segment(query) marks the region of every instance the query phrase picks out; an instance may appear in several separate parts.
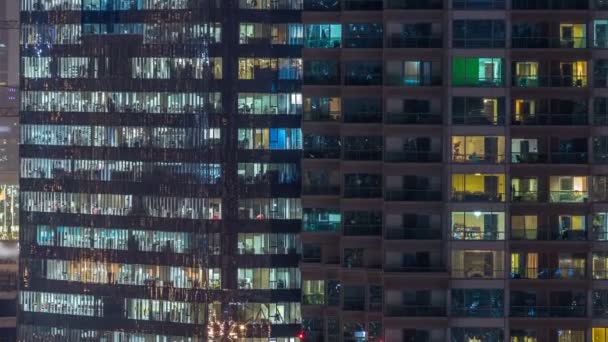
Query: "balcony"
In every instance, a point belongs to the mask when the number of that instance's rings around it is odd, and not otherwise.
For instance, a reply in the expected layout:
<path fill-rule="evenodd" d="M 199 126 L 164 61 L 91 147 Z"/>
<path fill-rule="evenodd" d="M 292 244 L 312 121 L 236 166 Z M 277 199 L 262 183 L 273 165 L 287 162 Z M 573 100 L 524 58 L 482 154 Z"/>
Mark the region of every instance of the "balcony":
<path fill-rule="evenodd" d="M 393 124 L 414 125 L 418 124 L 423 125 L 440 125 L 442 122 L 442 115 L 438 113 L 392 113 L 390 112 L 386 114 L 384 122 L 387 124 Z"/>
<path fill-rule="evenodd" d="M 340 231 L 341 223 L 339 222 L 306 222 L 304 223 L 303 224 L 303 232 L 333 232 Z"/>
<path fill-rule="evenodd" d="M 385 239 L 388 240 L 440 240 L 442 237 L 442 233 L 441 228 L 425 227 L 421 228 L 397 227 L 391 226 L 393 227 L 386 227 L 386 233 Z"/>
<path fill-rule="evenodd" d="M 452 1 L 454 9 L 473 10 L 491 10 L 493 9 L 497 10 L 501 9 L 505 9 L 505 0 L 454 0 Z"/>
<path fill-rule="evenodd" d="M 389 317 L 445 317 L 447 311 L 445 306 L 418 305 L 386 305 L 385 315 Z"/>
<path fill-rule="evenodd" d="M 376 187 L 349 187 L 347 186 L 344 190 L 344 198 L 382 198 L 382 188 Z"/>
<path fill-rule="evenodd" d="M 511 196 L 511 202 L 518 203 L 535 203 L 539 202 L 539 192 L 537 191 L 512 191 Z"/>
<path fill-rule="evenodd" d="M 555 125 L 564 126 L 587 125 L 588 121 L 588 113 L 553 114 L 538 114 L 524 113 L 522 114 L 515 114 L 513 118 L 512 125 Z"/>
<path fill-rule="evenodd" d="M 454 317 L 460 317 L 469 318 L 473 317 L 482 318 L 499 318 L 504 316 L 504 307 L 493 307 L 488 304 L 482 306 L 477 302 L 475 303 L 473 302 L 463 307 L 452 307 L 451 314 Z M 499 304 L 502 305 L 502 302 Z"/>
<path fill-rule="evenodd" d="M 442 86 L 442 75 L 417 75 L 419 74 L 411 75 L 406 75 L 392 74 L 388 73 L 386 81 L 386 86 L 398 86 L 413 87 L 417 87 Z"/>
<path fill-rule="evenodd" d="M 323 294 L 309 294 L 307 295 L 303 294 L 302 297 L 302 304 L 305 305 L 324 305 L 325 303 L 325 295 Z"/>
<path fill-rule="evenodd" d="M 315 111 L 311 111 L 305 112 L 304 111 L 302 119 L 303 121 L 320 122 L 339 122 L 341 118 L 341 112 L 331 112 L 320 110 Z"/>
<path fill-rule="evenodd" d="M 425 9 L 426 10 L 437 10 L 443 8 L 443 0 L 388 0 L 387 9 L 398 9 L 415 10 L 413 9 L 421 10 Z"/>
<path fill-rule="evenodd" d="M 550 203 L 586 203 L 588 200 L 588 191 L 550 191 Z"/>
<path fill-rule="evenodd" d="M 528 240 L 551 241 L 582 241 L 587 240 L 587 231 L 584 229 L 552 229 L 527 228 L 522 229 L 511 229 L 511 240 Z"/>
<path fill-rule="evenodd" d="M 386 189 L 385 196 L 385 201 L 441 201 L 441 190 L 431 190 L 409 189 Z"/>
<path fill-rule="evenodd" d="M 452 230 L 452 240 L 479 241 L 495 241 L 504 240 L 504 231 L 496 228 L 492 229 L 484 228 L 483 232 L 480 227 L 467 227 L 459 226 L 455 225 Z"/>
<path fill-rule="evenodd" d="M 391 48 L 442 48 L 443 40 L 441 36 L 428 36 L 412 37 L 408 37 L 402 34 L 392 34 L 388 40 L 388 47 Z"/>
<path fill-rule="evenodd" d="M 365 299 L 352 299 L 344 298 L 343 303 L 342 309 L 346 311 L 364 311 L 365 309 Z"/>
<path fill-rule="evenodd" d="M 345 112 L 343 115 L 343 121 L 346 123 L 382 123 L 383 118 L 383 114 L 379 111 L 377 112 Z"/>
<path fill-rule="evenodd" d="M 546 10 L 550 9 L 557 10 L 572 10 L 576 9 L 581 10 L 588 8 L 588 1 L 586 0 L 583 1 L 579 0 L 513 0 L 512 4 L 512 8 L 516 10 Z"/>
<path fill-rule="evenodd" d="M 562 267 L 546 268 L 528 268 L 516 270 L 512 270 L 510 275 L 511 279 L 529 279 L 552 280 L 562 279 L 577 280 L 585 279 L 586 275 L 586 271 L 585 268 L 574 268 Z"/>
<path fill-rule="evenodd" d="M 452 113 L 452 123 L 455 125 L 480 125 L 487 126 L 489 125 L 493 126 L 500 125 L 504 125 L 505 121 L 504 119 L 504 115 L 500 114 L 497 115 L 478 112 L 472 112 L 468 113 Z"/>
<path fill-rule="evenodd" d="M 376 224 L 360 224 L 356 225 L 344 224 L 343 231 L 343 236 L 382 236 L 382 225 Z"/>
<path fill-rule="evenodd" d="M 312 196 L 336 196 L 340 195 L 340 185 L 324 184 L 313 184 L 315 185 L 310 184 L 306 185 L 306 184 L 302 186 L 302 194 Z"/>
<path fill-rule="evenodd" d="M 510 308 L 510 313 L 511 317 L 541 318 L 567 318 L 586 317 L 586 306 L 511 306 Z"/>
<path fill-rule="evenodd" d="M 441 162 L 442 158 L 440 152 L 428 152 L 406 151 L 386 151 L 384 162 L 401 162 L 422 163 Z"/>
<path fill-rule="evenodd" d="M 344 0 L 344 10 L 350 11 L 351 10 L 377 11 L 383 9 L 383 0 Z"/>
<path fill-rule="evenodd" d="M 551 162 L 557 164 L 586 164 L 588 161 L 588 152 L 551 152 Z"/>
<path fill-rule="evenodd" d="M 587 75 L 552 75 L 550 76 L 538 76 L 538 87 L 569 87 L 578 88 L 587 86 Z"/>
<path fill-rule="evenodd" d="M 303 153 L 303 158 L 308 159 L 340 159 L 341 152 L 340 148 L 304 148 Z"/>
<path fill-rule="evenodd" d="M 553 37 L 512 37 L 512 48 L 517 49 L 519 48 L 530 49 L 582 49 L 586 48 L 587 42 L 587 37 L 573 37 L 569 38 Z"/>
<path fill-rule="evenodd" d="M 504 197 L 505 199 L 504 193 L 491 192 L 477 191 L 453 191 L 452 194 L 451 200 L 457 202 L 504 202 Z"/>
<path fill-rule="evenodd" d="M 536 152 L 517 152 L 511 154 L 511 163 L 516 164 L 529 164 L 546 163 L 548 162 L 548 158 L 547 154 L 540 153 Z"/>
<path fill-rule="evenodd" d="M 343 160 L 360 161 L 382 161 L 382 149 L 367 149 L 361 150 L 349 149 L 345 148 L 343 154 Z"/>

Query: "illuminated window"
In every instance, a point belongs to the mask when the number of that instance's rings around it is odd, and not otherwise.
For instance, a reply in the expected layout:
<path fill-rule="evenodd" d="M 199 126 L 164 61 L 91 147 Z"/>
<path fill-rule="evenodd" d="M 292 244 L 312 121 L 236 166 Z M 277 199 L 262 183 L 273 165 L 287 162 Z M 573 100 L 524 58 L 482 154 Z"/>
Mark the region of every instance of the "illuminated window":
<path fill-rule="evenodd" d="M 505 146 L 505 138 L 500 136 L 452 136 L 452 160 L 456 162 L 469 163 L 499 163 L 504 162 Z"/>
<path fill-rule="evenodd" d="M 477 211 L 473 212 L 452 212 L 452 238 L 456 240 L 504 240 L 504 232 L 505 216 L 503 212 L 484 212 Z"/>
<path fill-rule="evenodd" d="M 522 87 L 538 87 L 538 62 L 515 62 L 515 77 L 513 81 L 515 86 Z"/>
<path fill-rule="evenodd" d="M 325 304 L 325 280 L 303 280 L 302 285 L 302 304 L 307 305 L 321 305 Z"/>
<path fill-rule="evenodd" d="M 455 278 L 476 278 L 489 279 L 504 278 L 504 270 L 503 266 L 504 260 L 504 251 L 476 250 L 452 250 L 452 276 Z"/>
<path fill-rule="evenodd" d="M 560 46 L 564 48 L 586 48 L 586 24 L 560 24 Z"/>
<path fill-rule="evenodd" d="M 562 202 L 566 203 L 571 202 L 578 203 L 587 201 L 588 197 L 588 184 L 587 177 L 583 176 L 551 176 L 549 181 L 550 193 L 550 202 Z"/>
<path fill-rule="evenodd" d="M 511 215 L 511 239 L 518 240 L 537 240 L 538 221 L 538 217 L 535 215 Z"/>
<path fill-rule="evenodd" d="M 505 178 L 504 174 L 452 174 L 452 200 L 459 201 L 476 201 L 483 202 L 492 201 L 505 202 Z"/>
<path fill-rule="evenodd" d="M 454 86 L 471 86 L 475 87 L 480 86 L 489 86 L 491 87 L 503 85 L 504 61 L 499 58 L 484 58 L 462 57 L 454 57 L 452 68 L 452 81 Z"/>
<path fill-rule="evenodd" d="M 342 28 L 341 24 L 306 24 L 304 30 L 305 34 L 304 47 L 309 48 L 341 48 Z"/>

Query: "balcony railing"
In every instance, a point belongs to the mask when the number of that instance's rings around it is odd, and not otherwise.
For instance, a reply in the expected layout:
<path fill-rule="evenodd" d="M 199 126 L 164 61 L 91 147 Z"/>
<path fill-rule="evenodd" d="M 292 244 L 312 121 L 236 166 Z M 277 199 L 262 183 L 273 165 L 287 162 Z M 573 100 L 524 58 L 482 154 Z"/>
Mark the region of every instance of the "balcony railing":
<path fill-rule="evenodd" d="M 503 37 L 502 39 L 496 38 L 481 38 L 475 39 L 471 38 L 461 39 L 454 39 L 452 44 L 453 48 L 505 48 L 505 38 Z"/>
<path fill-rule="evenodd" d="M 345 224 L 343 228 L 343 235 L 348 236 L 382 236 L 382 224 L 369 224 L 347 225 Z"/>
<path fill-rule="evenodd" d="M 311 294 L 307 295 L 302 295 L 302 304 L 305 305 L 324 305 L 325 303 L 325 295 L 323 294 Z"/>
<path fill-rule="evenodd" d="M 452 113 L 452 123 L 455 125 L 504 125 L 505 121 L 504 119 L 504 115 L 500 114 L 499 115 L 479 113 L 471 112 L 473 113 Z"/>
<path fill-rule="evenodd" d="M 442 115 L 437 113 L 392 113 L 388 112 L 390 113 L 386 113 L 384 122 L 387 124 L 419 124 L 440 125 L 442 122 Z"/>
<path fill-rule="evenodd" d="M 431 36 L 411 37 L 407 37 L 401 34 L 392 34 L 388 41 L 389 48 L 441 48 L 443 44 L 442 43 L 443 41 L 441 36 Z"/>
<path fill-rule="evenodd" d="M 344 198 L 382 198 L 382 188 L 378 187 L 346 187 L 344 190 Z"/>
<path fill-rule="evenodd" d="M 388 240 L 440 240 L 442 237 L 442 233 L 441 228 L 436 228 L 430 227 L 420 228 L 398 227 L 386 227 L 386 233 L 385 239 Z"/>
<path fill-rule="evenodd" d="M 491 318 L 498 318 L 504 316 L 504 307 L 493 307 L 487 304 L 482 306 L 477 303 L 466 303 L 465 306 L 453 307 L 452 306 L 451 315 L 457 317 L 468 317 Z"/>
<path fill-rule="evenodd" d="M 548 162 L 548 158 L 547 154 L 535 152 L 515 152 L 511 154 L 511 163 L 518 164 L 527 164 L 546 163 Z"/>
<path fill-rule="evenodd" d="M 550 75 L 548 76 L 537 76 L 538 87 L 587 87 L 587 75 Z"/>
<path fill-rule="evenodd" d="M 551 152 L 551 162 L 558 164 L 586 164 L 588 161 L 588 152 Z"/>
<path fill-rule="evenodd" d="M 513 0 L 512 4 L 512 8 L 518 10 L 541 10 L 554 9 L 558 10 L 577 9 L 588 9 L 588 1 L 586 0 L 580 1 L 582 0 Z"/>
<path fill-rule="evenodd" d="M 387 265 L 383 268 L 385 272 L 411 273 L 442 273 L 447 271 L 446 266 L 436 265 L 423 266 L 409 265 Z"/>
<path fill-rule="evenodd" d="M 388 0 L 387 6 L 390 9 L 443 9 L 443 0 Z"/>
<path fill-rule="evenodd" d="M 413 87 L 436 86 L 442 86 L 442 76 L 424 75 L 410 75 L 412 76 L 400 75 L 388 74 L 386 77 L 386 86 L 398 86 Z"/>
<path fill-rule="evenodd" d="M 344 10 L 383 10 L 383 0 L 345 0 L 344 3 Z"/>
<path fill-rule="evenodd" d="M 385 154 L 385 162 L 403 162 L 422 163 L 437 162 L 441 162 L 441 152 L 431 152 L 409 151 L 386 151 Z"/>
<path fill-rule="evenodd" d="M 491 265 L 486 265 L 482 266 L 471 266 L 465 269 L 452 269 L 452 277 L 462 279 L 499 279 L 504 278 L 504 270 L 500 268 L 493 269 Z"/>
<path fill-rule="evenodd" d="M 481 227 L 463 227 L 455 225 L 452 229 L 452 236 L 451 236 L 453 240 L 482 240 L 489 241 L 504 240 L 504 231 L 497 228 L 489 229 L 485 227 L 483 232 L 481 231 Z"/>
<path fill-rule="evenodd" d="M 342 305 L 343 310 L 348 311 L 364 311 L 365 309 L 365 300 L 350 300 L 346 298 L 344 298 L 343 303 L 343 307 Z"/>
<path fill-rule="evenodd" d="M 452 161 L 458 163 L 481 164 L 490 164 L 503 163 L 505 160 L 505 156 L 501 154 L 488 154 L 490 153 L 484 154 L 469 153 L 467 154 L 453 154 Z"/>
<path fill-rule="evenodd" d="M 531 49 L 538 48 L 542 49 L 549 48 L 575 49 L 582 48 L 586 48 L 587 42 L 587 37 L 560 38 L 562 37 L 512 37 L 512 48 L 522 48 Z"/>
<path fill-rule="evenodd" d="M 587 240 L 587 233 L 586 229 L 566 229 L 562 230 L 557 228 L 553 229 L 545 228 L 546 229 L 538 228 L 525 228 L 521 229 L 511 229 L 511 240 L 529 240 L 552 241 L 582 241 Z"/>
<path fill-rule="evenodd" d="M 593 279 L 604 280 L 608 279 L 608 270 L 602 269 L 593 269 L 592 272 L 592 277 Z"/>
<path fill-rule="evenodd" d="M 346 149 L 345 147 L 343 154 L 343 160 L 364 161 L 378 161 L 382 160 L 382 149 L 372 149 L 360 150 Z"/>
<path fill-rule="evenodd" d="M 535 203 L 539 201 L 539 192 L 537 191 L 512 191 L 511 194 L 511 202 L 524 203 Z"/>
<path fill-rule="evenodd" d="M 341 223 L 339 222 L 304 222 L 303 225 L 303 231 L 306 232 L 333 232 L 340 231 Z"/>
<path fill-rule="evenodd" d="M 341 117 L 341 112 L 314 111 L 310 111 L 312 112 L 304 112 L 303 115 L 303 121 L 315 121 L 328 122 L 326 121 L 335 122 L 339 122 Z"/>
<path fill-rule="evenodd" d="M 588 191 L 550 191 L 550 202 L 555 203 L 586 203 L 588 200 Z"/>
<path fill-rule="evenodd" d="M 304 148 L 303 153 L 303 158 L 318 159 L 340 159 L 341 152 L 340 148 Z"/>
<path fill-rule="evenodd" d="M 588 113 L 572 113 L 570 114 L 525 114 L 515 115 L 512 121 L 512 125 L 563 125 L 567 126 L 574 125 L 587 125 L 588 121 Z"/>
<path fill-rule="evenodd" d="M 475 192 L 467 191 L 456 191 L 452 193 L 452 201 L 461 202 L 502 202 L 506 199 L 504 193 L 498 192 L 485 192 L 479 191 Z"/>
<path fill-rule="evenodd" d="M 466 78 L 453 79 L 453 86 L 456 87 L 500 87 L 504 86 L 504 79 L 501 77 L 486 77 L 488 78 L 480 77 L 476 77 L 472 78 L 464 77 Z"/>
<path fill-rule="evenodd" d="M 430 305 L 386 305 L 386 316 L 393 317 L 442 317 L 446 316 L 446 306 L 441 306 L 429 304 Z"/>
<path fill-rule="evenodd" d="M 385 193 L 385 200 L 388 201 L 441 201 L 441 190 L 429 190 L 407 189 L 387 189 Z"/>
<path fill-rule="evenodd" d="M 458 9 L 478 10 L 499 9 L 505 9 L 505 0 L 453 0 L 453 8 Z"/>
<path fill-rule="evenodd" d="M 340 195 L 340 186 L 338 185 L 327 184 L 315 185 L 306 185 L 306 184 L 302 186 L 302 195 Z"/>
<path fill-rule="evenodd" d="M 569 279 L 578 280 L 586 278 L 586 272 L 585 268 L 579 268 L 559 267 L 549 268 L 543 267 L 541 268 L 524 268 L 517 270 L 513 270 L 510 275 L 512 279 L 539 279 L 543 280 L 560 279 Z"/>
<path fill-rule="evenodd" d="M 383 115 L 381 111 L 376 112 L 348 112 L 344 113 L 343 118 L 344 123 L 381 123 L 383 119 Z"/>
<path fill-rule="evenodd" d="M 510 308 L 510 317 L 517 317 L 540 318 L 563 318 L 582 317 L 586 317 L 586 306 L 582 305 L 562 306 L 512 306 Z"/>

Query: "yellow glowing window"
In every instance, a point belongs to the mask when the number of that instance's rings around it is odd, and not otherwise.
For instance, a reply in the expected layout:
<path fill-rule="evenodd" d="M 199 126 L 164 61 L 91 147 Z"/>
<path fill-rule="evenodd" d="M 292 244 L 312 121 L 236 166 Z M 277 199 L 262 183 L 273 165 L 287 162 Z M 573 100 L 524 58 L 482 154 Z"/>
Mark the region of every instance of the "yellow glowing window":
<path fill-rule="evenodd" d="M 560 24 L 560 39 L 561 47 L 570 48 L 586 48 L 586 24 Z"/>
<path fill-rule="evenodd" d="M 565 80 L 572 79 L 574 86 L 587 86 L 587 61 L 576 61 L 574 62 L 564 62 L 560 63 L 560 76 Z"/>
<path fill-rule="evenodd" d="M 504 174 L 452 174 L 452 185 L 453 191 L 455 196 L 466 195 L 479 196 L 480 199 L 490 196 L 496 196 L 497 199 L 504 201 L 504 196 L 503 196 L 505 188 L 505 178 Z"/>
<path fill-rule="evenodd" d="M 608 328 L 593 328 L 592 331 L 592 342 L 608 342 Z"/>
<path fill-rule="evenodd" d="M 536 279 L 538 275 L 538 253 L 527 253 L 526 258 L 526 278 L 531 279 Z"/>
<path fill-rule="evenodd" d="M 485 161 L 492 162 L 501 162 L 504 160 L 505 148 L 504 137 L 500 136 L 452 136 L 452 160 L 460 162 L 481 162 Z"/>

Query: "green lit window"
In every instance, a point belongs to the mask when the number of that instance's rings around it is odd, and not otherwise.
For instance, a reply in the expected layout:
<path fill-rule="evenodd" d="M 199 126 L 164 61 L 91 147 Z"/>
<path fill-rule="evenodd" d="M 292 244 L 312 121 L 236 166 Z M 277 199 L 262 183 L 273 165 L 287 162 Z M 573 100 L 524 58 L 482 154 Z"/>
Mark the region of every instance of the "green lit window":
<path fill-rule="evenodd" d="M 455 57 L 453 60 L 452 81 L 454 86 L 487 87 L 495 87 L 503 85 L 503 60 L 498 58 Z"/>

